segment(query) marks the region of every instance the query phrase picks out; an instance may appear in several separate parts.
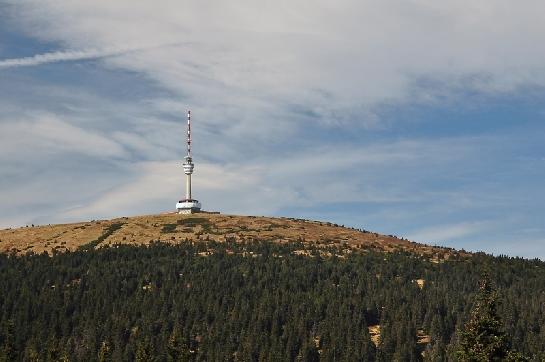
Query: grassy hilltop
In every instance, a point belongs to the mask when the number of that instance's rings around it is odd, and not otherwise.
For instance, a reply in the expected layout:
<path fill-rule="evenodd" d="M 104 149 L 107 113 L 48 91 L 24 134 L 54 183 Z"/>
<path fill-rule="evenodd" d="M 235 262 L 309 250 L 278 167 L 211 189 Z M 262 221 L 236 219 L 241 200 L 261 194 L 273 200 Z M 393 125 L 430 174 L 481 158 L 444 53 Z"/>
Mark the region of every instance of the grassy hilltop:
<path fill-rule="evenodd" d="M 31 251 L 36 253 L 58 251 L 72 251 L 82 247 L 97 247 L 120 244 L 146 245 L 155 241 L 174 243 L 189 241 L 216 241 L 221 242 L 226 240 L 245 241 L 256 239 L 282 243 L 301 241 L 309 244 L 326 246 L 340 245 L 348 251 L 363 250 L 373 250 L 390 252 L 397 251 L 408 251 L 430 256 L 440 261 L 459 254 L 452 249 L 433 247 L 386 235 L 343 227 L 332 223 L 289 218 L 282 218 L 212 214 L 204 213 L 188 215 L 170 214 L 151 215 L 67 224 L 24 227 L 14 229 L 0 230 L 0 252 L 8 252 L 25 253 Z"/>

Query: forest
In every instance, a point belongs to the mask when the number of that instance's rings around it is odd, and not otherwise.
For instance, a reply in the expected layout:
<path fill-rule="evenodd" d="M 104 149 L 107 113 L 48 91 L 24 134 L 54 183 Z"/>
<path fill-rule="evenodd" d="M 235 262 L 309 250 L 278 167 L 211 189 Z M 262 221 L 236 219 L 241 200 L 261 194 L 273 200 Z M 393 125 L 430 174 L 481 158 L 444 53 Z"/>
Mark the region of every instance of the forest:
<path fill-rule="evenodd" d="M 415 254 L 366 251 L 348 253 L 340 247 L 313 246 L 305 243 L 279 243 L 263 240 L 236 242 L 228 240 L 221 242 L 153 243 L 147 246 L 118 245 L 96 249 L 87 247 L 73 252 L 18 255 L 0 254 L 0 360 L 11 361 L 367 361 L 454 361 L 461 330 L 468 319 L 479 288 L 479 281 L 486 270 L 498 296 L 497 311 L 511 347 L 533 361 L 545 361 L 545 263 L 541 261 L 475 254 L 438 263 Z"/>

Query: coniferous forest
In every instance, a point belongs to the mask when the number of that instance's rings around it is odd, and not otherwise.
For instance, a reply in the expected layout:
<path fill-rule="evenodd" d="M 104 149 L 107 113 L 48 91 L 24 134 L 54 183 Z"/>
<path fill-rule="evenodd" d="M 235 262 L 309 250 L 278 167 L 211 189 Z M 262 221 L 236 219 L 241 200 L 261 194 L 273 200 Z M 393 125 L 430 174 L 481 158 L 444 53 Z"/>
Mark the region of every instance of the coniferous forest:
<path fill-rule="evenodd" d="M 483 272 L 487 271 L 497 291 L 497 312 L 511 348 L 534 361 L 545 360 L 545 263 L 515 258 L 487 256 L 481 253 L 436 264 L 426 258 L 407 253 L 364 252 L 347 254 L 336 248 L 317 248 L 304 243 L 284 244 L 262 241 L 238 243 L 228 241 L 224 243 L 203 242 L 172 245 L 157 243 L 147 246 L 118 246 L 47 255 L 0 255 L 0 360 L 15 361 L 391 361 L 439 361 L 454 360 L 462 329 L 470 317 Z M 370 330 L 376 330 L 380 325 L 380 337 L 372 340 Z"/>

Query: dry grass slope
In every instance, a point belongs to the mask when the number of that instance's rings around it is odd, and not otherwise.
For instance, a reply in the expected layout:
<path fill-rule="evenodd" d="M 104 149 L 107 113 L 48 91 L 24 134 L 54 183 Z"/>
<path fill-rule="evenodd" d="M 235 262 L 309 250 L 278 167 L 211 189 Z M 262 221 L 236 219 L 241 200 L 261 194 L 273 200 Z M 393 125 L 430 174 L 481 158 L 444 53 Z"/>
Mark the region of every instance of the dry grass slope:
<path fill-rule="evenodd" d="M 407 251 L 427 256 L 440 262 L 449 258 L 456 252 L 452 249 L 433 247 L 390 236 L 348 228 L 329 223 L 297 219 L 213 214 L 180 215 L 172 213 L 168 214 L 151 215 L 76 223 L 0 230 L 0 252 L 5 252 L 23 254 L 31 251 L 36 253 L 85 249 L 117 244 L 148 244 L 154 241 L 177 243 L 188 241 L 211 240 L 222 242 L 226 240 L 249 241 L 258 239 L 283 243 L 295 241 L 301 241 L 320 246 L 330 246 L 335 245 L 343 247 L 346 253 L 357 251 L 374 250 L 387 252 L 400 251 Z"/>

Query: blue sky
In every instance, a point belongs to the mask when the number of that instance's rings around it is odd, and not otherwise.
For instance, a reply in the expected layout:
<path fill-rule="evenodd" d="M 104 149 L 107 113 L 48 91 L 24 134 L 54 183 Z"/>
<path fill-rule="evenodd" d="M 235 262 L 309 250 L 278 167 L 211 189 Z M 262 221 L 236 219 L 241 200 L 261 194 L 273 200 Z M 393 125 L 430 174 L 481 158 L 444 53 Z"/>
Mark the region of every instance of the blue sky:
<path fill-rule="evenodd" d="M 194 118 L 194 193 L 207 209 L 228 213 L 303 217 L 331 221 L 428 243 L 545 260 L 545 193 L 542 186 L 545 173 L 545 50 L 540 46 L 545 30 L 539 15 L 545 11 L 543 3 L 531 1 L 520 6 L 508 1 L 337 1 L 218 2 L 156 1 L 115 1 L 75 2 L 67 0 L 0 0 L 0 197 L 0 227 L 62 222 L 171 211 L 183 191 L 184 111 L 191 107 Z"/>

